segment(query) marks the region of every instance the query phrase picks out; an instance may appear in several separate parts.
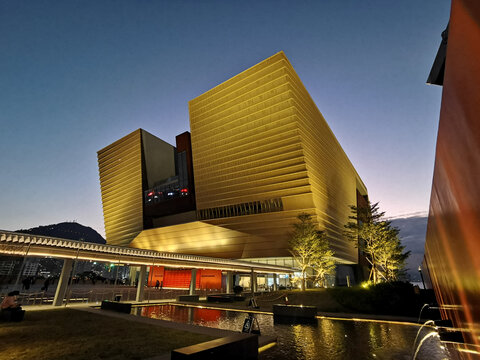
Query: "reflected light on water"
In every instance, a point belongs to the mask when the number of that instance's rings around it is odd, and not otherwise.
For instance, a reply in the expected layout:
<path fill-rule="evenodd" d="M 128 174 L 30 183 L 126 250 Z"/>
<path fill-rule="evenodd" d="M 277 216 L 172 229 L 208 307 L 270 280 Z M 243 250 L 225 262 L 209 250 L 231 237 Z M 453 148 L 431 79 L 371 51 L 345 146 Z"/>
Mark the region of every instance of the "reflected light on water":
<path fill-rule="evenodd" d="M 260 360 L 296 359 L 301 360 L 313 359 L 332 360 L 342 359 L 369 360 L 374 359 L 389 360 L 406 359 L 411 360 L 412 356 L 411 348 L 419 327 L 418 325 L 395 324 L 387 322 L 361 321 L 342 321 L 320 318 L 313 324 L 274 324 L 273 316 L 269 314 L 255 314 L 260 326 L 262 335 L 273 336 L 277 338 L 277 346 L 266 349 L 264 347 L 259 355 Z M 241 330 L 246 314 L 242 312 L 193 307 L 187 307 L 169 304 L 157 306 L 144 307 L 138 312 L 142 315 L 166 320 L 236 331 Z M 418 360 L 440 360 L 445 358 L 445 351 L 441 349 L 439 341 L 432 341 L 422 344 L 422 351 L 418 353 Z"/>

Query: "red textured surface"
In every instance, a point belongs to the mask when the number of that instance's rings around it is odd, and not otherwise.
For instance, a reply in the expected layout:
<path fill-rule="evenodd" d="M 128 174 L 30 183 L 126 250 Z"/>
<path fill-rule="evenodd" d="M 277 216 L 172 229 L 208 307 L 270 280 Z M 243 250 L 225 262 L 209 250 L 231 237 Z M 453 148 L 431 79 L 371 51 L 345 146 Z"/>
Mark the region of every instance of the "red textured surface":
<path fill-rule="evenodd" d="M 191 270 L 179 269 L 181 270 L 173 269 L 166 269 L 162 267 L 155 266 L 150 268 L 150 271 L 148 281 L 148 286 L 155 287 L 157 279 L 161 284 L 163 281 L 163 287 L 182 288 L 187 289 L 190 287 L 191 275 Z M 222 283 L 222 274 L 220 270 L 212 270 L 198 269 L 196 277 L 196 289 L 221 289 Z"/>
<path fill-rule="evenodd" d="M 207 270 L 203 269 L 197 271 L 196 284 L 197 289 L 221 289 L 222 281 L 222 274 L 220 270 Z"/>
<path fill-rule="evenodd" d="M 156 283 L 157 279 L 161 284 L 163 280 L 164 282 L 164 267 L 160 267 L 156 266 L 150 268 L 149 276 L 148 280 L 147 285 L 152 287 L 156 285 Z M 162 285 L 165 286 L 165 284 Z"/>
<path fill-rule="evenodd" d="M 183 270 L 165 269 L 164 282 L 163 287 L 183 288 L 188 289 L 190 285 L 191 277 L 191 270 Z"/>
<path fill-rule="evenodd" d="M 467 342 L 480 346 L 480 117 L 480 0 L 452 0 L 443 92 L 436 152 L 435 166 L 431 197 L 426 246 L 426 262 L 435 292 L 440 305 L 454 306 L 453 310 L 443 310 L 442 317 L 451 319 L 456 327 L 464 329 L 464 336 Z M 469 358 L 474 355 L 463 354 Z"/>

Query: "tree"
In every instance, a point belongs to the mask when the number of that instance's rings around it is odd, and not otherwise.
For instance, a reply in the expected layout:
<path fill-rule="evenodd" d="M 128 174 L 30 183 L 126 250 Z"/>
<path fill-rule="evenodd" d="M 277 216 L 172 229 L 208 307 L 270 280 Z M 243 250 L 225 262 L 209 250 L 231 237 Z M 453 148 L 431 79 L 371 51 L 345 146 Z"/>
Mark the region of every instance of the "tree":
<path fill-rule="evenodd" d="M 331 273 L 334 269 L 334 261 L 331 257 L 335 254 L 330 249 L 326 234 L 322 231 L 317 230 L 309 214 L 303 213 L 297 216 L 299 222 L 293 224 L 294 229 L 290 236 L 289 240 L 290 252 L 300 268 L 302 276 L 301 281 L 301 289 L 305 290 L 308 269 L 312 269 L 314 274 L 314 281 L 324 281 L 325 275 Z"/>
<path fill-rule="evenodd" d="M 396 281 L 401 273 L 402 275 L 406 260 L 410 254 L 410 251 L 404 252 L 405 248 L 401 243 L 399 236 L 399 230 L 390 226 L 387 231 L 384 232 L 380 248 L 378 252 L 378 262 L 383 270 L 385 279 L 388 281 Z"/>
<path fill-rule="evenodd" d="M 312 265 L 314 272 L 314 283 L 320 286 L 325 286 L 326 282 L 326 275 L 334 274 L 336 266 L 335 261 L 333 258 L 334 252 L 331 248 L 325 232 L 322 232 L 320 240 L 319 249 L 316 255 L 313 260 Z"/>
<path fill-rule="evenodd" d="M 371 204 L 369 201 L 367 207 L 362 207 L 350 206 L 353 215 L 349 216 L 350 221 L 345 225 L 347 237 L 359 247 L 361 251 L 365 256 L 371 267 L 369 278 L 375 284 L 381 281 L 392 281 L 397 279 L 398 275 L 401 271 L 410 252 L 403 252 L 405 248 L 401 243 L 398 236 L 399 230 L 391 226 L 391 223 L 383 218 L 385 213 L 380 211 L 378 203 Z"/>

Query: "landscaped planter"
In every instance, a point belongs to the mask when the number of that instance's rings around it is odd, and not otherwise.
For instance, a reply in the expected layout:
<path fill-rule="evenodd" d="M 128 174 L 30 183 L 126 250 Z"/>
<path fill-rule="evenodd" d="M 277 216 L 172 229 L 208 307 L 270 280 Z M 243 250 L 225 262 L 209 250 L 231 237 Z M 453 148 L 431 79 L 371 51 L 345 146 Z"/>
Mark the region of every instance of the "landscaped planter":
<path fill-rule="evenodd" d="M 131 313 L 131 303 L 124 303 L 106 300 L 103 300 L 101 305 L 101 309 L 104 310 L 117 311 L 115 312 L 127 313 L 127 314 Z"/>
<path fill-rule="evenodd" d="M 240 301 L 244 301 L 245 297 L 241 295 L 231 294 L 216 294 L 214 295 L 208 295 L 207 297 L 207 301 L 210 302 L 227 302 Z"/>
<path fill-rule="evenodd" d="M 180 295 L 178 296 L 177 297 L 177 301 L 185 301 L 198 302 L 199 300 L 199 295 Z"/>
<path fill-rule="evenodd" d="M 314 306 L 292 305 L 274 304 L 273 307 L 274 321 L 280 323 L 285 322 L 289 323 L 304 322 L 311 322 L 316 321 L 317 308 Z"/>
<path fill-rule="evenodd" d="M 225 295 L 221 294 L 223 295 L 211 295 L 207 296 L 207 302 L 233 302 L 234 297 L 226 294 Z"/>

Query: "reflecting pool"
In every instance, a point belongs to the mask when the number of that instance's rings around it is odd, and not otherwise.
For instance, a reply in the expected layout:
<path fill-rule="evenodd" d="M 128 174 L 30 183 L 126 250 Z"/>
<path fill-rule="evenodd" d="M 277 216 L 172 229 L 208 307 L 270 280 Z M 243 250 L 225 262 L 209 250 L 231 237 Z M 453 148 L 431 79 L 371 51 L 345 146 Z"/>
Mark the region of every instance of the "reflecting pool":
<path fill-rule="evenodd" d="M 406 325 L 384 322 L 319 319 L 311 324 L 298 324 L 292 325 L 274 323 L 273 315 L 261 314 L 256 314 L 262 334 L 277 337 L 277 345 L 261 353 L 258 358 L 263 360 L 286 359 L 297 359 L 301 360 L 314 359 L 361 359 L 412 360 L 412 347 L 419 327 L 411 325 Z M 247 314 L 243 312 L 200 308 L 168 304 L 135 308 L 131 311 L 137 315 L 171 321 L 180 322 L 236 331 L 240 331 Z M 437 338 L 431 336 L 423 343 L 416 360 L 438 360 L 448 358 L 445 350 L 441 348 Z M 432 330 L 424 329 L 419 340 Z"/>

